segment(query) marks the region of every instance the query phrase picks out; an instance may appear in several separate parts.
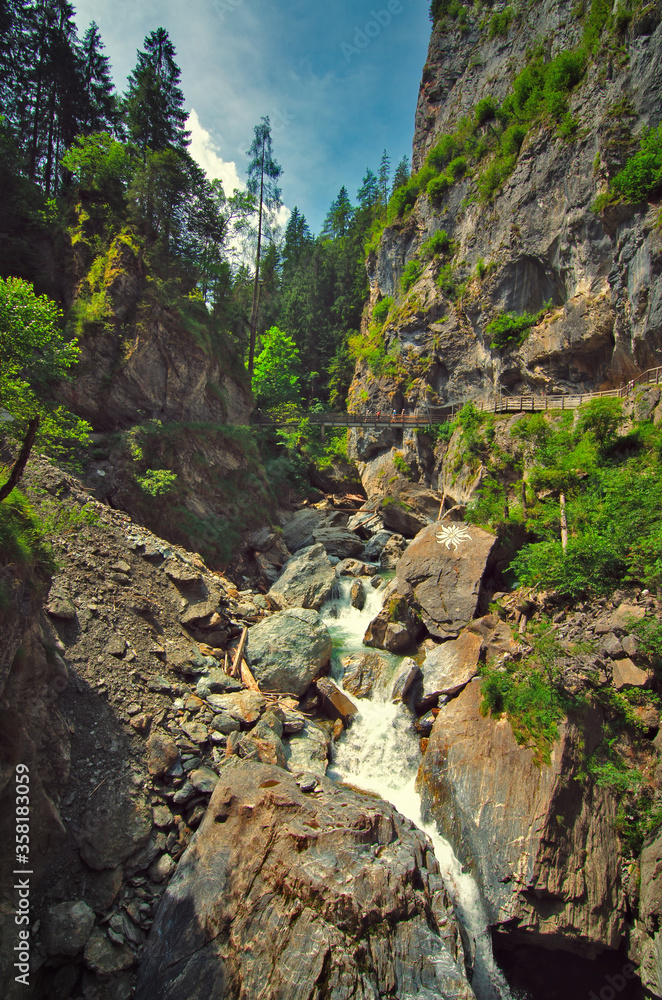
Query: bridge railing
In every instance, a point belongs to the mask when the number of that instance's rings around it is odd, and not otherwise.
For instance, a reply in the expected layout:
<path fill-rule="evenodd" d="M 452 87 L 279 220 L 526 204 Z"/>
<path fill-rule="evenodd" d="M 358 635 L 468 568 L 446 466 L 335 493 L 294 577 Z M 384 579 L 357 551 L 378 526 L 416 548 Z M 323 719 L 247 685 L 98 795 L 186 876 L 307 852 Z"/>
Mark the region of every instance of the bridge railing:
<path fill-rule="evenodd" d="M 646 371 L 618 389 L 602 390 L 592 392 L 548 395 L 529 393 L 511 394 L 503 390 L 488 397 L 465 399 L 456 403 L 443 406 L 426 406 L 410 412 L 402 411 L 384 411 L 303 413 L 279 419 L 258 411 L 253 413 L 252 422 L 266 426 L 283 426 L 305 418 L 313 425 L 324 427 L 347 427 L 358 428 L 366 426 L 422 427 L 445 423 L 453 419 L 469 401 L 481 412 L 507 413 L 524 412 L 540 412 L 556 410 L 573 410 L 590 400 L 607 397 L 624 398 L 641 385 L 662 385 L 662 366 Z"/>

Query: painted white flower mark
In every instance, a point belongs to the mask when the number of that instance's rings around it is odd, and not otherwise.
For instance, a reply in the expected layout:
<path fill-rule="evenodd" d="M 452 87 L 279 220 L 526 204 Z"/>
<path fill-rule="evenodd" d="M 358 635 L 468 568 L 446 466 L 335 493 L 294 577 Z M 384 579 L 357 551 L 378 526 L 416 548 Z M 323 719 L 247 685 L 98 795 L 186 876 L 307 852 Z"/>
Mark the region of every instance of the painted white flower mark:
<path fill-rule="evenodd" d="M 462 542 L 472 540 L 465 526 L 457 523 L 453 523 L 442 527 L 436 535 L 437 542 L 441 545 L 445 544 L 449 551 L 452 544 L 456 551 L 458 547 Z"/>

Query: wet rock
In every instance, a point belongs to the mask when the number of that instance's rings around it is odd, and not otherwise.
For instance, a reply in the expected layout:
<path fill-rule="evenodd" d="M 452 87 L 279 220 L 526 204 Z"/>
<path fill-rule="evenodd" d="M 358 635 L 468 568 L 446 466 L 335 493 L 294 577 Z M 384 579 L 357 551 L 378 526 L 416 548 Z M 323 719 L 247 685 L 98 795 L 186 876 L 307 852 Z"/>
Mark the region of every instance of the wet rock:
<path fill-rule="evenodd" d="M 315 683 L 322 697 L 322 709 L 333 718 L 337 718 L 341 720 L 345 728 L 357 712 L 356 707 L 346 695 L 341 692 L 335 683 L 329 678 L 321 678 Z"/>
<path fill-rule="evenodd" d="M 370 538 L 365 547 L 363 555 L 363 559 L 373 562 L 377 562 L 385 546 L 393 536 L 393 533 L 384 529 L 379 530 Z"/>
<path fill-rule="evenodd" d="M 552 948 L 568 948 L 589 958 L 603 947 L 619 947 L 625 925 L 625 905 L 619 844 L 613 833 L 617 804 L 610 791 L 578 779 L 585 766 L 585 757 L 602 741 L 602 715 L 597 709 L 585 713 L 581 732 L 568 722 L 559 726 L 560 739 L 551 748 L 549 764 L 536 759 L 534 749 L 518 744 L 506 718 L 481 715 L 481 681 L 474 679 L 438 712 L 419 774 L 424 817 L 436 819 L 440 832 L 453 844 L 458 858 L 475 872 L 486 900 L 490 923 L 518 922 L 518 932 L 532 934 Z"/>
<path fill-rule="evenodd" d="M 398 668 L 392 680 L 391 697 L 391 702 L 405 701 L 413 687 L 422 675 L 421 667 L 411 658 L 405 657 Z"/>
<path fill-rule="evenodd" d="M 616 660 L 613 664 L 613 685 L 618 691 L 628 687 L 643 688 L 650 686 L 650 679 L 649 675 L 634 664 L 631 659 L 627 658 Z"/>
<path fill-rule="evenodd" d="M 147 741 L 148 761 L 148 766 L 150 774 L 155 777 L 159 777 L 169 771 L 179 760 L 179 751 L 173 739 L 169 736 L 160 732 L 154 732 Z"/>
<path fill-rule="evenodd" d="M 275 614 L 249 629 L 246 652 L 250 668 L 261 689 L 265 691 L 276 691 L 301 696 L 313 680 L 327 670 L 332 650 L 332 641 L 328 630 L 315 610 L 301 609 L 288 609 Z"/>
<path fill-rule="evenodd" d="M 341 664 L 344 669 L 342 681 L 343 686 L 350 694 L 360 698 L 369 698 L 380 688 L 389 668 L 387 660 L 376 652 L 370 653 L 356 653 L 341 657 Z"/>
<path fill-rule="evenodd" d="M 363 610 L 365 605 L 366 595 L 364 584 L 359 578 L 352 583 L 350 594 L 350 605 L 358 610 Z"/>
<path fill-rule="evenodd" d="M 336 575 L 323 546 L 316 544 L 300 551 L 287 562 L 282 573 L 269 592 L 268 597 L 277 608 L 282 609 L 296 607 L 318 609 L 330 595 L 336 579 Z"/>
<path fill-rule="evenodd" d="M 114 869 L 147 841 L 151 830 L 152 813 L 146 802 L 141 797 L 131 798 L 123 788 L 106 785 L 97 791 L 83 815 L 79 835 L 79 847 L 82 858 L 89 867 L 95 870 Z"/>
<path fill-rule="evenodd" d="M 341 561 L 336 567 L 336 572 L 338 576 L 350 576 L 357 577 L 364 576 L 373 577 L 378 572 L 377 567 L 355 559 L 348 558 Z"/>
<path fill-rule="evenodd" d="M 481 584 L 490 556 L 496 543 L 495 536 L 475 526 L 459 522 L 448 522 L 444 524 L 433 524 L 421 531 L 410 544 L 397 566 L 397 580 L 411 586 L 417 606 L 421 609 L 423 622 L 433 636 L 443 639 L 454 637 L 473 619 L 477 608 Z"/>
<path fill-rule="evenodd" d="M 292 772 L 307 771 L 321 775 L 325 774 L 327 768 L 330 742 L 325 732 L 313 722 L 306 720 L 303 729 L 293 735 L 284 742 L 285 757 L 288 769 Z"/>
<path fill-rule="evenodd" d="M 428 917 L 446 893 L 424 865 L 428 847 L 424 835 L 402 820 L 392 807 L 372 797 L 344 789 L 322 779 L 314 796 L 303 794 L 294 777 L 276 768 L 238 760 L 225 768 L 194 843 L 188 848 L 160 904 L 139 973 L 136 1000 L 207 1000 L 211 995 L 227 996 L 230 977 L 240 979 L 245 995 L 272 999 L 316 996 L 323 977 L 334 1000 L 364 1000 L 389 995 L 469 1000 L 473 995 L 463 973 Z M 231 925 L 232 936 L 220 933 Z M 258 902 L 268 898 L 268 908 Z"/>
<path fill-rule="evenodd" d="M 334 556 L 342 560 L 362 555 L 364 548 L 363 543 L 355 533 L 339 527 L 324 527 L 313 530 L 314 543 L 321 544 L 329 555 Z"/>
<path fill-rule="evenodd" d="M 421 666 L 422 678 L 416 700 L 418 710 L 423 711 L 437 703 L 440 696 L 456 694 L 469 683 L 478 671 L 482 642 L 481 636 L 467 631 L 461 633 L 457 640 L 449 640 L 428 651 Z"/>
<path fill-rule="evenodd" d="M 89 937 L 95 922 L 95 916 L 93 910 L 83 901 L 67 901 L 50 907 L 44 915 L 41 925 L 41 940 L 49 955 L 58 955 L 73 956 L 82 951 Z"/>
<path fill-rule="evenodd" d="M 84 956 L 86 964 L 93 972 L 103 975 L 108 975 L 130 968 L 134 963 L 134 956 L 132 950 L 127 945 L 119 946 L 111 942 L 105 933 L 97 927 L 90 936 L 85 947 Z"/>
<path fill-rule="evenodd" d="M 410 598 L 401 592 L 399 581 L 392 581 L 386 589 L 383 607 L 379 614 L 369 625 L 364 637 L 364 645 L 384 649 L 393 653 L 404 653 L 415 645 L 423 630 L 420 619 L 412 607 Z M 412 593 L 406 584 L 401 588 Z"/>

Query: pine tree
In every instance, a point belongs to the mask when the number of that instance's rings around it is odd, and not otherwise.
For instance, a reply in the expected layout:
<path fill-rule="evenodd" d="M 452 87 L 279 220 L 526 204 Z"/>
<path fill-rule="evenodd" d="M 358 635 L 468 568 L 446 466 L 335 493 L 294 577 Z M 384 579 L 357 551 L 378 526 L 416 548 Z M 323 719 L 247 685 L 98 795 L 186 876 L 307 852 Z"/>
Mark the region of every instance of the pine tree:
<path fill-rule="evenodd" d="M 390 167 L 390 158 L 385 148 L 380 162 L 378 182 L 379 182 L 380 199 L 383 205 L 386 205 L 389 195 Z"/>
<path fill-rule="evenodd" d="M 181 152 L 186 152 L 190 136 L 185 127 L 187 113 L 184 107 L 184 96 L 179 86 L 181 72 L 175 61 L 175 49 L 165 29 L 160 27 L 145 38 L 143 51 L 138 51 L 136 67 L 129 77 L 129 86 L 125 101 L 125 109 L 129 138 L 137 144 L 145 159 L 147 151 L 158 152 L 170 149 Z"/>
<path fill-rule="evenodd" d="M 296 269 L 305 258 L 313 243 L 313 238 L 304 215 L 299 210 L 295 205 L 287 224 L 283 248 L 283 269 L 284 275 L 289 275 Z"/>
<path fill-rule="evenodd" d="M 119 113 L 110 70 L 109 59 L 103 53 L 104 48 L 97 24 L 92 21 L 78 49 L 82 92 L 82 105 L 79 120 L 80 128 L 83 134 L 102 132 L 116 133 L 119 123 Z"/>
<path fill-rule="evenodd" d="M 378 203 L 380 196 L 380 189 L 377 177 L 371 169 L 368 169 L 362 181 L 362 186 L 357 193 L 357 199 L 361 208 L 370 210 Z"/>
<path fill-rule="evenodd" d="M 262 118 L 260 124 L 255 126 L 253 143 L 246 154 L 251 158 L 248 168 L 248 190 L 256 198 L 258 209 L 258 222 L 256 259 L 251 317 L 248 372 L 251 379 L 253 372 L 259 301 L 259 282 L 262 238 L 264 222 L 269 222 L 281 206 L 281 191 L 277 184 L 282 171 L 280 166 L 273 157 L 270 121 L 268 116 Z"/>
<path fill-rule="evenodd" d="M 344 185 L 340 190 L 338 195 L 332 204 L 323 225 L 322 235 L 328 237 L 337 238 L 345 235 L 348 231 L 354 212 L 346 187 Z"/>
<path fill-rule="evenodd" d="M 392 193 L 405 184 L 406 184 L 410 176 L 410 167 L 408 158 L 406 154 L 398 164 L 395 171 L 393 180 Z"/>

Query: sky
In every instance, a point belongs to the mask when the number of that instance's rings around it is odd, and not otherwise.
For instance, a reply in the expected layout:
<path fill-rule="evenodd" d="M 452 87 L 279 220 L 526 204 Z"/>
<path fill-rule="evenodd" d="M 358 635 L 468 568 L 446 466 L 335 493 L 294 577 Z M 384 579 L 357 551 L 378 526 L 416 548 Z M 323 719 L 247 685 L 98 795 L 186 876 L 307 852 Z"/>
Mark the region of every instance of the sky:
<path fill-rule="evenodd" d="M 253 128 L 265 114 L 271 118 L 274 157 L 283 169 L 281 184 L 285 208 L 300 207 L 314 233 L 319 233 L 331 203 L 345 184 L 353 203 L 368 166 L 377 174 L 383 149 L 390 155 L 392 172 L 404 154 L 410 157 L 417 97 L 430 34 L 429 0 L 216 0 L 74 0 L 79 36 L 93 19 L 99 26 L 118 90 L 123 93 L 146 34 L 163 25 L 175 45 L 192 138 L 190 152 L 211 178 L 220 177 L 228 194 L 236 187 L 244 187 Z"/>

